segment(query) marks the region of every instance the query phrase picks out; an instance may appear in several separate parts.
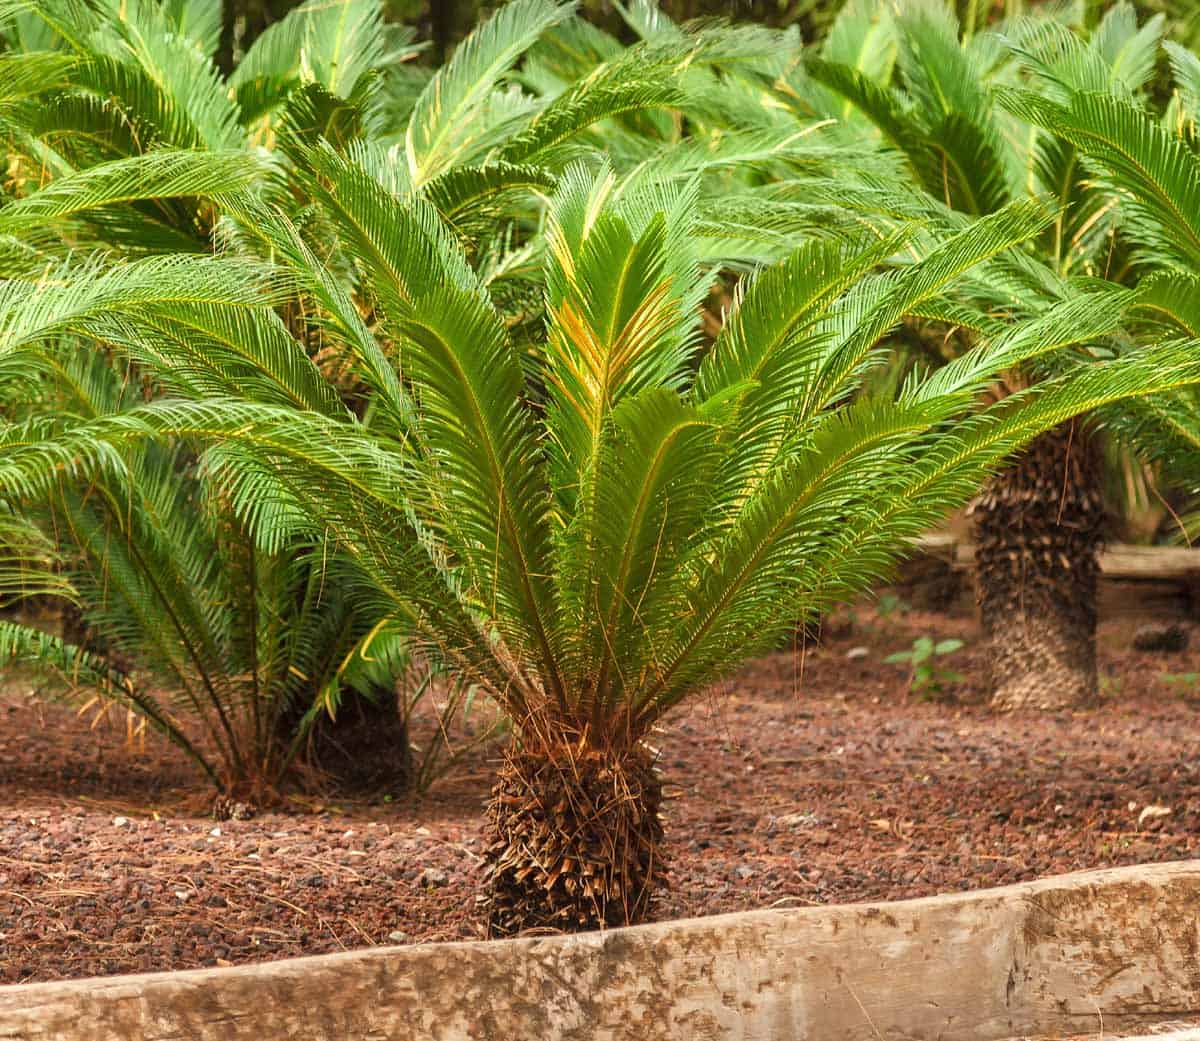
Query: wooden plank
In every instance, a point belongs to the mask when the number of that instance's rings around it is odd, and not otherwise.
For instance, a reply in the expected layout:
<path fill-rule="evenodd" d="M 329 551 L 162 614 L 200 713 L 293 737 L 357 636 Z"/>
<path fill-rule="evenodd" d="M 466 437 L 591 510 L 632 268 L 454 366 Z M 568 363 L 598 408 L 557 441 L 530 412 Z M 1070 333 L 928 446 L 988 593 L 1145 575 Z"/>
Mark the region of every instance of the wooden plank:
<path fill-rule="evenodd" d="M 1200 550 L 1183 547 L 1130 545 L 1117 543 L 1106 547 L 1100 555 L 1101 570 L 1108 578 L 1133 580 L 1142 579 L 1159 580 L 1177 578 L 1192 578 L 1200 574 Z M 925 555 L 951 561 L 961 569 L 973 568 L 975 548 L 972 543 L 959 540 L 949 535 L 934 534 L 921 537 L 914 542 L 914 556 Z"/>
<path fill-rule="evenodd" d="M 1178 547 L 1113 544 L 1101 553 L 1100 613 L 1102 617 L 1129 615 L 1152 615 L 1162 617 L 1200 617 L 1200 550 Z M 925 600 L 933 600 L 928 606 L 947 606 L 968 590 L 969 582 L 964 580 L 959 587 L 952 587 L 953 576 L 971 576 L 974 570 L 974 546 L 949 535 L 934 534 L 917 539 L 912 556 L 902 566 L 899 583 L 912 588 L 914 603 L 926 607 Z M 922 592 L 923 585 L 930 585 L 931 592 Z"/>
<path fill-rule="evenodd" d="M 896 903 L 757 912 L 674 922 L 579 936 L 373 949 L 233 968 L 18 986 L 0 988 L 0 1038 L 23 1041 L 521 1041 L 867 1041 L 878 1036 L 892 1041 L 992 1041 L 1037 1033 L 1080 1033 L 1094 1028 L 1098 1014 L 1113 1031 L 1200 1010 L 1200 970 L 1196 910 L 1200 903 L 1200 861 L 1074 874 L 1018 886 Z"/>

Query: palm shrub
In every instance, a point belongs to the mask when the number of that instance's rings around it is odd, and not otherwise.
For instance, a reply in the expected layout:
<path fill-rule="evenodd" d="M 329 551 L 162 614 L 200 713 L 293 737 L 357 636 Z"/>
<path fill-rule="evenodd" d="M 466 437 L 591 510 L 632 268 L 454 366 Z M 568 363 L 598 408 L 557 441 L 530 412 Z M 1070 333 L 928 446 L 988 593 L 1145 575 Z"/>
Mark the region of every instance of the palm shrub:
<path fill-rule="evenodd" d="M 1200 77 L 1200 58 L 1177 44 L 1167 44 L 1167 49 L 1177 89 L 1163 118 L 1157 118 L 1148 107 L 1098 84 L 1074 80 L 1067 89 L 1044 95 L 1028 90 L 1009 90 L 1001 98 L 1007 108 L 1038 127 L 1049 128 L 1079 151 L 1083 165 L 1111 207 L 1120 215 L 1122 233 L 1130 243 L 1130 261 L 1140 280 L 1139 305 L 1130 316 L 1134 329 L 1146 340 L 1189 337 L 1200 325 L 1195 303 L 1200 274 L 1200 162 L 1195 149 Z M 1195 397 L 1176 395 L 1169 399 L 1141 402 L 1112 417 L 1122 434 L 1152 448 L 1152 456 L 1170 478 L 1195 495 L 1200 433 Z M 1190 532 L 1195 517 L 1187 517 L 1185 526 Z"/>
<path fill-rule="evenodd" d="M 402 635 L 362 608 L 352 595 L 355 584 L 327 545 L 302 538 L 267 547 L 251 538 L 188 444 L 138 444 L 87 483 L 50 481 L 39 494 L 14 500 L 30 533 L 23 541 L 4 531 L 14 598 L 45 592 L 77 605 L 81 644 L 14 620 L 0 626 L 0 657 L 50 667 L 59 673 L 72 700 L 102 698 L 123 706 L 182 750 L 217 789 L 216 812 L 225 816 L 238 804 L 254 805 L 276 794 L 298 760 L 310 761 L 309 738 L 317 721 L 336 714 L 351 691 L 385 703 L 409 663 Z M 112 417 L 142 403 L 137 366 L 67 342 L 21 351 L 55 375 L 22 428 L 38 429 L 43 437 L 75 421 Z M 392 757 L 403 762 L 403 746 Z"/>
<path fill-rule="evenodd" d="M 853 398 L 881 338 L 905 315 L 946 294 L 963 273 L 1042 230 L 1042 206 L 1017 202 L 951 236 L 916 263 L 902 260 L 911 229 L 881 240 L 811 241 L 748 281 L 710 350 L 699 351 L 697 304 L 709 279 L 695 262 L 695 189 L 624 183 L 606 169 L 568 168 L 546 216 L 545 335 L 535 356 L 517 350 L 478 276 L 428 203 L 391 194 L 346 165 L 324 188 L 336 197 L 324 207 L 373 304 L 374 328 L 329 320 L 324 332 L 376 349 L 389 363 L 371 370 L 369 418 L 243 398 L 166 399 L 39 436 L 26 426 L 9 430 L 0 464 L 0 492 L 14 495 L 110 466 L 120 445 L 180 437 L 211 443 L 206 464 L 257 543 L 326 537 L 352 561 L 381 617 L 400 625 L 425 651 L 495 698 L 512 720 L 513 736 L 492 798 L 484 907 L 493 935 L 541 925 L 570 930 L 639 920 L 665 874 L 661 784 L 646 737 L 667 712 L 810 615 L 867 587 L 927 524 L 968 498 L 985 475 L 1036 434 L 1103 402 L 1200 379 L 1192 344 L 1171 344 L 1050 379 L 985 408 L 977 393 L 999 370 L 1113 328 L 1129 300 L 1123 291 L 1102 284 L 990 339 L 926 379 L 910 379 L 893 398 Z M 336 303 L 337 288 L 285 218 L 257 209 L 255 222 L 292 273 Z M 268 371 L 278 363 L 260 340 L 245 345 Z M 124 313 L 130 340 L 139 337 L 141 303 Z"/>
<path fill-rule="evenodd" d="M 1133 103 L 1152 75 L 1163 24 L 1161 15 L 1140 27 L 1130 4 L 1112 6 L 1085 41 L 1050 16 L 1007 22 L 1002 34 L 962 35 L 952 11 L 938 2 L 902 5 L 892 20 L 898 43 L 898 87 L 876 81 L 844 63 L 813 59 L 807 71 L 871 120 L 885 145 L 904 157 L 910 176 L 933 204 L 955 214 L 983 215 L 1033 192 L 1053 201 L 1054 216 L 1036 242 L 1036 252 L 1005 272 L 992 271 L 974 295 L 976 309 L 1034 314 L 1060 300 L 1072 281 L 1101 274 L 1126 282 L 1134 277 L 1111 199 L 1081 162 L 1075 143 L 1051 122 L 1031 132 L 997 102 L 998 92 L 1037 75 L 1040 89 L 1056 97 L 1077 83 L 1112 92 Z M 1106 525 L 1101 448 L 1094 424 L 1072 422 L 1047 433 L 993 480 L 972 505 L 981 623 L 990 645 L 989 668 L 995 706 L 1052 708 L 1088 702 L 1097 692 L 1096 644 L 1098 553 Z M 988 316 L 963 310 L 942 316 L 960 330 L 985 330 Z M 1043 360 L 1007 377 L 1017 385 L 1045 376 L 1048 367 Z M 1110 340 L 1089 345 L 1093 356 L 1102 356 L 1121 345 Z M 1153 453 L 1153 441 L 1140 440 L 1146 454 Z"/>

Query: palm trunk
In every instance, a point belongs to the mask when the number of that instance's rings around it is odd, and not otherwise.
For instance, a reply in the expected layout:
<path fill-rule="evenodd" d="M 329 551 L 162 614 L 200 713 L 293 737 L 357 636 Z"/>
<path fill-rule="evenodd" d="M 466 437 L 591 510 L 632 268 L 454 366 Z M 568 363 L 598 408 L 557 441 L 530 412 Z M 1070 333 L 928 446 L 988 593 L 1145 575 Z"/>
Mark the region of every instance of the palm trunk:
<path fill-rule="evenodd" d="M 972 505 L 976 547 L 977 592 L 987 649 L 993 706 L 1000 709 L 1057 709 L 1084 705 L 1096 696 L 1096 598 L 1104 516 L 1096 444 L 1087 431 L 1071 423 L 1040 436 L 1010 468 L 999 474 Z"/>
<path fill-rule="evenodd" d="M 651 895 L 667 875 L 662 857 L 661 786 L 650 752 L 640 745 L 620 751 L 600 750 L 561 735 L 561 740 L 513 747 L 507 753 L 489 805 L 489 822 L 495 838 L 484 855 L 487 868 L 485 890 L 480 899 L 490 936 L 511 936 L 532 928 L 571 932 L 636 923 L 646 918 Z"/>
<path fill-rule="evenodd" d="M 412 767 L 407 720 L 401 710 L 398 692 L 393 688 L 377 689 L 371 699 L 348 691 L 336 721 L 323 714 L 314 726 L 310 746 L 311 759 L 314 765 L 342 792 L 368 792 L 406 787 L 411 777 Z"/>

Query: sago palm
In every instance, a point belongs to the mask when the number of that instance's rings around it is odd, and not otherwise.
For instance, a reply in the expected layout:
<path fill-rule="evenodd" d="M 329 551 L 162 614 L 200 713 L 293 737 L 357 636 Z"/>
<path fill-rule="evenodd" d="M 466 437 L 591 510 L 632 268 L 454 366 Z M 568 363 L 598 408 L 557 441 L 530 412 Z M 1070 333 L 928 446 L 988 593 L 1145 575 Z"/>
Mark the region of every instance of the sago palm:
<path fill-rule="evenodd" d="M 997 93 L 1035 70 L 1042 90 L 1063 92 L 1075 81 L 1091 84 L 1133 100 L 1152 74 L 1163 21 L 1160 17 L 1139 28 L 1132 6 L 1119 4 L 1109 10 L 1085 42 L 1050 16 L 1006 23 L 1003 35 L 991 33 L 963 37 L 952 11 L 937 0 L 916 0 L 901 6 L 892 19 L 898 43 L 899 87 L 878 83 L 846 65 L 816 59 L 807 63 L 811 74 L 851 102 L 873 122 L 886 145 L 903 156 L 913 179 L 936 205 L 961 214 L 986 214 L 1032 191 L 1054 201 L 1053 219 L 1036 242 L 1036 251 L 995 282 L 1006 291 L 998 295 L 985 283 L 977 308 L 1031 315 L 1055 303 L 1075 278 L 1101 276 L 1129 279 L 1123 240 L 1115 237 L 1116 215 L 1109 196 L 1094 183 L 1069 138 L 1057 135 L 1054 124 L 1032 132 L 997 103 Z M 1099 550 L 1106 523 L 1100 448 L 1092 423 L 1073 422 L 1045 434 L 991 483 L 972 505 L 981 623 L 990 645 L 989 666 L 994 705 L 1005 708 L 1082 705 L 1097 695 L 1096 612 Z M 948 317 L 959 329 L 983 329 L 985 316 L 964 311 Z M 1038 363 L 1010 376 L 1020 383 L 1045 376 L 1046 365 Z M 1101 342 L 1092 349 L 1101 356 L 1115 345 Z"/>
<path fill-rule="evenodd" d="M 1140 335 L 1149 338 L 1191 336 L 1200 325 L 1195 296 L 1200 282 L 1200 160 L 1196 148 L 1200 92 L 1200 58 L 1176 44 L 1166 44 L 1177 89 L 1163 119 L 1156 118 L 1148 108 L 1119 93 L 1077 80 L 1046 97 L 1032 91 L 1007 91 L 1001 99 L 1008 108 L 1037 126 L 1049 128 L 1077 149 L 1109 205 L 1120 214 L 1122 233 L 1131 245 L 1131 263 L 1141 279 L 1140 305 L 1131 316 Z M 1123 435 L 1154 447 L 1153 456 L 1169 476 L 1195 496 L 1197 467 L 1200 463 L 1200 407 L 1194 395 L 1141 403 L 1119 413 Z"/>
<path fill-rule="evenodd" d="M 492 694 L 512 718 L 514 736 L 491 801 L 485 908 L 494 935 L 541 925 L 569 930 L 641 920 L 665 871 L 661 784 L 646 737 L 663 715 L 815 612 L 866 588 L 925 526 L 969 497 L 983 477 L 1030 438 L 1076 413 L 1130 394 L 1159 391 L 1200 378 L 1191 344 L 1174 344 L 1051 379 L 989 408 L 978 408 L 978 392 L 997 371 L 1113 328 L 1129 300 L 1124 290 L 1098 285 L 964 355 L 926 380 L 910 380 L 894 398 L 850 401 L 883 336 L 904 316 L 945 293 L 964 272 L 1042 229 L 1041 207 L 1018 203 L 971 225 L 914 263 L 903 262 L 905 236 L 807 243 L 748 282 L 713 346 L 701 356 L 697 304 L 708 283 L 694 257 L 695 195 L 687 189 L 624 185 L 606 171 L 567 170 L 549 211 L 544 337 L 536 356 L 521 355 L 460 249 L 427 203 L 388 194 L 376 180 L 328 167 L 327 211 L 376 306 L 375 330 L 330 322 L 326 333 L 373 343 L 390 364 L 372 371 L 373 421 L 246 400 L 162 401 L 43 438 L 13 430 L 0 461 L 0 490 L 15 493 L 111 464 L 112 447 L 145 437 L 207 439 L 220 450 L 206 461 L 256 540 L 328 536 L 354 561 L 380 607 L 434 655 Z M 319 288 L 328 279 L 286 220 L 260 208 L 256 223 L 297 277 Z M 135 300 L 122 313 L 133 337 L 147 302 Z M 259 340 L 260 365 L 275 364 Z"/>
<path fill-rule="evenodd" d="M 302 538 L 264 547 L 250 537 L 186 444 L 138 445 L 86 483 L 47 482 L 40 494 L 14 497 L 0 519 L 24 518 L 25 536 L 1 522 L 0 590 L 15 600 L 46 593 L 77 605 L 79 641 L 15 621 L 0 623 L 0 659 L 51 667 L 60 674 L 65 692 L 75 702 L 115 701 L 181 749 L 218 789 L 217 813 L 226 815 L 238 802 L 253 804 L 278 792 L 296 760 L 306 758 L 313 727 L 336 713 L 351 690 L 386 703 L 408 662 L 403 639 L 353 598 L 354 585 L 328 546 Z M 22 380 L 32 418 L 7 430 L 37 429 L 43 437 L 83 420 L 113 417 L 142 402 L 137 369 L 96 350 L 57 344 L 9 352 L 46 372 L 43 381 Z M 392 751 L 395 762 L 404 762 L 404 747 Z"/>

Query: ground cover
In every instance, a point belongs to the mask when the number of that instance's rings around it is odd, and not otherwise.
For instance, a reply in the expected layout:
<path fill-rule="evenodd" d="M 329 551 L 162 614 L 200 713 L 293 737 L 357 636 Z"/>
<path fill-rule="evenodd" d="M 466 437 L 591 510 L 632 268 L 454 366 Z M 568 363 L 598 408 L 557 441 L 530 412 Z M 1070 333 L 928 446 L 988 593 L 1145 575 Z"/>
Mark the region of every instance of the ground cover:
<path fill-rule="evenodd" d="M 1102 703 L 1083 712 L 1005 716 L 990 713 L 973 678 L 984 674 L 977 628 L 969 614 L 893 613 L 884 618 L 867 607 L 842 620 L 823 646 L 772 655 L 749 665 L 721 691 L 672 716 L 652 737 L 666 774 L 671 886 L 656 901 L 655 919 L 860 900 L 888 900 L 1004 884 L 1075 870 L 1200 856 L 1200 774 L 1195 763 L 1193 690 L 1200 694 L 1200 650 L 1157 655 L 1130 650 L 1137 617 L 1101 625 Z M 114 716 L 99 725 L 26 696 L 20 681 L 10 681 L 0 705 L 0 962 L 2 983 L 231 964 L 378 944 L 477 937 L 480 924 L 473 907 L 485 837 L 483 810 L 494 771 L 486 761 L 464 762 L 423 797 L 308 798 L 249 820 L 214 821 L 201 813 L 205 792 L 176 755 L 149 742 L 145 752 L 130 754 L 123 722 Z M 966 642 L 945 664 L 968 678 L 939 702 L 905 694 L 906 668 L 882 659 L 925 635 Z"/>

